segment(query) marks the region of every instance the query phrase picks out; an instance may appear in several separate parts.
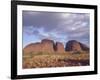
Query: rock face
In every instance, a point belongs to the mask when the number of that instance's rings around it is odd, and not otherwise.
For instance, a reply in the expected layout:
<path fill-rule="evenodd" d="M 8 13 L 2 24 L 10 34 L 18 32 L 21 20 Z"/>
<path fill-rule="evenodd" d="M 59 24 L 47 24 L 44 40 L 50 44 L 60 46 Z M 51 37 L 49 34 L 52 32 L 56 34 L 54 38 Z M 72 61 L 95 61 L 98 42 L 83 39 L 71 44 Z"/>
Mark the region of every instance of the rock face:
<path fill-rule="evenodd" d="M 88 47 L 84 44 L 80 43 L 80 45 L 83 51 L 89 51 L 89 47 Z"/>
<path fill-rule="evenodd" d="M 60 42 L 56 42 L 56 45 L 53 40 L 45 39 L 44 39 L 39 43 L 40 42 L 36 43 L 33 43 L 26 46 L 23 50 L 25 53 L 36 52 L 46 52 L 51 53 L 56 52 L 60 53 L 65 52 L 65 50 L 63 44 Z"/>
<path fill-rule="evenodd" d="M 34 43 L 27 45 L 24 49 L 25 54 L 26 53 L 35 52 L 46 52 L 50 53 L 55 52 L 59 52 L 60 53 L 65 51 L 64 48 L 63 44 L 60 42 L 56 42 L 56 45 L 53 40 L 45 39 L 43 39 L 40 44 L 38 41 L 38 43 Z"/>
<path fill-rule="evenodd" d="M 64 45 L 60 42 L 56 42 L 56 50 L 58 53 L 62 53 L 65 52 Z"/>
<path fill-rule="evenodd" d="M 34 43 L 27 45 L 24 49 L 25 54 L 26 53 L 35 52 L 50 52 L 48 53 L 54 52 L 54 47 L 53 49 L 54 42 L 52 40 L 44 39 L 40 42 L 42 43 L 37 42 L 39 43 Z"/>
<path fill-rule="evenodd" d="M 42 44 L 40 43 L 32 43 L 28 45 L 22 50 L 26 53 L 37 52 L 37 51 L 41 52 L 42 50 Z"/>
<path fill-rule="evenodd" d="M 54 48 L 53 44 L 54 46 L 54 41 L 53 40 L 43 39 L 41 43 L 42 47 L 43 48 L 41 48 L 43 52 L 50 52 L 48 53 L 53 52 L 54 52 Z"/>
<path fill-rule="evenodd" d="M 67 42 L 65 47 L 64 49 L 64 45 L 60 42 L 56 42 L 55 44 L 53 40 L 45 39 L 44 39 L 40 42 L 34 43 L 32 43 L 28 45 L 23 49 L 24 53 L 38 52 L 46 52 L 51 53 L 51 54 L 56 52 L 59 53 L 64 53 L 66 51 L 81 51 L 81 50 L 85 51 L 89 51 L 89 48 L 85 45 L 75 40 L 71 40 Z"/>
<path fill-rule="evenodd" d="M 85 51 L 90 49 L 85 45 L 75 40 L 71 40 L 67 42 L 66 45 L 65 50 L 68 51 L 80 51 L 82 50 Z"/>

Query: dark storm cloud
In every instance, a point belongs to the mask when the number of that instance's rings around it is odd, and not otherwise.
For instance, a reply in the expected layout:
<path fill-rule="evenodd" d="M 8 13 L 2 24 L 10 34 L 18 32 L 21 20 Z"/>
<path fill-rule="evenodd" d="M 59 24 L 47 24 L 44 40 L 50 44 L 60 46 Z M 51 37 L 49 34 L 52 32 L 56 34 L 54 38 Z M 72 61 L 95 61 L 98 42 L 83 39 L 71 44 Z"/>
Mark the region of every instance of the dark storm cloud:
<path fill-rule="evenodd" d="M 23 24 L 24 32 L 28 35 L 34 35 L 40 39 L 47 38 L 54 39 L 52 40 L 56 40 L 60 41 L 59 40 L 63 42 L 65 41 L 65 42 L 71 39 L 75 39 L 81 41 L 83 41 L 85 43 L 89 43 L 89 24 L 90 26 L 89 18 L 89 14 L 83 13 L 63 13 L 47 12 L 41 12 L 27 11 L 23 11 Z"/>
<path fill-rule="evenodd" d="M 31 26 L 39 28 L 41 27 L 45 27 L 45 30 L 48 31 L 55 27 L 56 27 L 56 26 L 60 21 L 60 17 L 57 17 L 60 15 L 58 14 L 45 13 L 37 12 L 30 12 L 24 11 L 23 14 L 23 26 Z"/>

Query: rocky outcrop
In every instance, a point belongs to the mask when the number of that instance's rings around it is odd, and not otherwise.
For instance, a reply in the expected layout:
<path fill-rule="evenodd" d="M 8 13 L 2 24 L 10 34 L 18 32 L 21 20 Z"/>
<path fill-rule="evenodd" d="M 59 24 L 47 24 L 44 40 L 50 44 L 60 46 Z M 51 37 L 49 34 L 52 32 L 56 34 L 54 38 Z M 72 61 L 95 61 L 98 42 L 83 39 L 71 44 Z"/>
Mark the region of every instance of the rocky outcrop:
<path fill-rule="evenodd" d="M 23 49 L 24 53 L 38 52 L 43 52 L 54 53 L 55 52 L 60 53 L 64 53 L 66 51 L 81 51 L 81 50 L 85 51 L 89 51 L 89 48 L 85 45 L 75 40 L 71 40 L 67 42 L 65 47 L 64 49 L 64 45 L 60 42 L 56 42 L 55 44 L 53 40 L 45 39 L 44 39 L 40 42 L 34 43 L 32 43 L 28 45 Z"/>
<path fill-rule="evenodd" d="M 61 53 L 65 52 L 64 45 L 60 42 L 56 42 L 56 52 Z"/>
<path fill-rule="evenodd" d="M 28 45 L 23 49 L 24 53 L 26 53 L 37 52 L 37 51 L 40 52 L 42 51 L 42 44 L 40 43 L 32 43 Z"/>
<path fill-rule="evenodd" d="M 85 45 L 75 40 L 71 40 L 67 42 L 66 45 L 65 50 L 68 51 L 80 51 L 82 50 L 85 51 L 90 49 Z"/>
<path fill-rule="evenodd" d="M 48 53 L 54 52 L 54 41 L 52 40 L 47 39 L 43 39 L 41 43 L 42 47 L 41 50 L 44 52 L 50 52 Z"/>
<path fill-rule="evenodd" d="M 88 47 L 84 44 L 80 43 L 80 45 L 83 51 L 89 51 L 89 47 Z"/>
<path fill-rule="evenodd" d="M 40 42 L 36 43 L 32 43 L 26 46 L 23 51 L 26 53 L 35 52 L 46 52 L 51 53 L 56 52 L 60 53 L 65 52 L 64 45 L 60 42 L 56 42 L 56 45 L 53 40 L 45 39 L 44 39 L 39 43 Z"/>
<path fill-rule="evenodd" d="M 26 53 L 35 52 L 47 52 L 51 53 L 54 52 L 54 48 L 53 47 L 54 43 L 53 40 L 44 39 L 39 43 L 40 42 L 36 43 L 32 43 L 28 45 L 24 48 L 24 52 Z"/>

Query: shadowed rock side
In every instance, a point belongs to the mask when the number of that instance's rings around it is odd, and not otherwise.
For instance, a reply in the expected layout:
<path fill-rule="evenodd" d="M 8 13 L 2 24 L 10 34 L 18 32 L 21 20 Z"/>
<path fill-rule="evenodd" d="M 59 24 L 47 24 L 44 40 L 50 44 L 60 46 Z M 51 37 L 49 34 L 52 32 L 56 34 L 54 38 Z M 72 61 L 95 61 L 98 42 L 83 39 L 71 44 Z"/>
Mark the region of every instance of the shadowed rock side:
<path fill-rule="evenodd" d="M 71 40 L 67 42 L 66 45 L 65 50 L 68 51 L 81 51 L 81 50 L 85 51 L 89 51 L 89 48 L 85 45 L 75 40 Z"/>
<path fill-rule="evenodd" d="M 82 50 L 87 51 L 89 51 L 89 47 L 88 47 L 84 44 L 80 43 L 80 45 L 82 49 Z"/>

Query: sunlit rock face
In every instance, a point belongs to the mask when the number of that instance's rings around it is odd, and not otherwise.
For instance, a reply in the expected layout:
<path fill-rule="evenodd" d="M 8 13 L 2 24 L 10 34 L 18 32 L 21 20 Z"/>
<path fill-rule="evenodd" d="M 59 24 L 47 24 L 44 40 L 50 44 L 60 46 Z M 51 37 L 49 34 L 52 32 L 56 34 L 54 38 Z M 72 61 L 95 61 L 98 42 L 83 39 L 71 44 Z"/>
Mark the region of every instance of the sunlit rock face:
<path fill-rule="evenodd" d="M 24 51 L 26 53 L 37 52 L 41 52 L 42 50 L 42 44 L 40 43 L 32 43 L 28 45 L 24 48 L 23 52 Z"/>
<path fill-rule="evenodd" d="M 54 41 L 52 40 L 47 39 L 43 39 L 41 43 L 42 47 L 43 48 L 41 48 L 43 52 L 47 52 L 51 53 L 54 52 Z"/>
<path fill-rule="evenodd" d="M 55 45 L 56 49 L 56 52 L 60 53 L 64 53 L 65 52 L 64 45 L 60 42 L 56 42 L 56 47 Z"/>
<path fill-rule="evenodd" d="M 23 51 L 26 53 L 35 52 L 46 52 L 50 53 L 54 52 L 54 41 L 52 40 L 47 39 L 43 39 L 39 44 L 39 42 L 35 43 L 32 43 L 26 46 Z"/>

